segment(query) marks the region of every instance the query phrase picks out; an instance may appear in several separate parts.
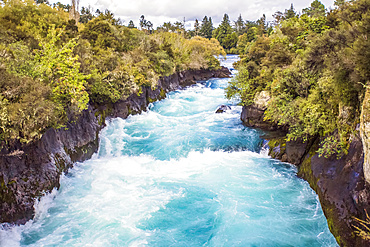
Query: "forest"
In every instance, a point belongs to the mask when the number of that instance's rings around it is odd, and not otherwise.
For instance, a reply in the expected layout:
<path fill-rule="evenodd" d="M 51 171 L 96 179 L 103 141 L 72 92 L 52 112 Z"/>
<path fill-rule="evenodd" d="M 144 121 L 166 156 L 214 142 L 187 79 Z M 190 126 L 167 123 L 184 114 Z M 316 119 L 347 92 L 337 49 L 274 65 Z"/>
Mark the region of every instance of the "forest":
<path fill-rule="evenodd" d="M 216 39 L 209 39 L 198 36 L 191 38 L 180 32 L 162 29 L 153 32 L 151 23 L 142 16 L 140 20 L 141 28 L 135 28 L 131 21 L 127 27 L 108 10 L 102 12 L 97 10 L 93 15 L 88 7 L 77 10 L 74 0 L 70 6 L 59 3 L 51 5 L 47 1 L 17 0 L 2 0 L 0 4 L 0 141 L 1 147 L 13 141 L 29 143 L 40 138 L 47 128 L 62 128 L 73 117 L 78 116 L 88 105 L 113 103 L 134 93 L 140 94 L 143 86 L 155 88 L 159 78 L 184 70 L 209 69 L 216 69 L 220 66 L 216 56 L 226 54 Z"/>
<path fill-rule="evenodd" d="M 351 140 L 351 136 L 359 129 L 362 107 L 369 99 L 365 97 L 365 91 L 369 88 L 370 64 L 370 42 L 368 38 L 370 30 L 370 0 L 336 1 L 334 9 L 327 10 L 321 2 L 315 0 L 299 14 L 294 10 L 293 5 L 283 13 L 276 11 L 273 29 L 264 28 L 252 41 L 244 41 L 248 34 L 244 34 L 238 38 L 237 48 L 242 60 L 237 65 L 239 73 L 226 90 L 227 97 L 240 99 L 242 105 L 246 106 L 261 102 L 260 106 L 265 110 L 264 119 L 283 128 L 288 130 L 288 140 L 294 140 L 298 138 L 305 140 L 318 136 L 322 141 L 318 152 L 325 157 L 335 155 L 339 157 L 346 153 Z"/>
<path fill-rule="evenodd" d="M 265 107 L 265 119 L 289 130 L 288 138 L 305 140 L 313 136 L 321 136 L 323 140 L 319 153 L 326 156 L 345 154 L 352 134 L 359 123 L 365 92 L 369 86 L 370 56 L 370 42 L 367 37 L 370 29 L 369 0 L 335 1 L 335 8 L 329 10 L 318 0 L 313 1 L 310 6 L 297 13 L 293 4 L 282 12 L 278 11 L 273 15 L 274 21 L 267 22 L 265 15 L 255 21 L 244 21 L 241 15 L 233 22 L 226 13 L 219 27 L 214 28 L 212 18 L 205 16 L 200 22 L 196 18 L 193 30 L 185 30 L 185 22 L 165 23 L 154 30 L 152 22 L 145 19 L 144 14 L 140 18 L 140 27 L 135 27 L 132 20 L 126 25 L 109 10 L 102 11 L 84 7 L 78 10 L 73 0 L 71 5 L 50 4 L 46 1 L 16 0 L 2 0 L 0 16 L 0 139 L 3 145 L 10 140 L 18 140 L 24 143 L 40 138 L 48 127 L 61 128 L 73 116 L 77 115 L 90 104 L 113 103 L 134 93 L 140 94 L 141 86 L 155 87 L 159 78 L 180 71 L 191 69 L 215 69 L 220 66 L 215 56 L 227 53 L 239 54 L 242 60 L 236 65 L 239 73 L 226 90 L 226 97 L 239 99 L 242 105 L 251 105 L 262 96 L 269 99 Z"/>

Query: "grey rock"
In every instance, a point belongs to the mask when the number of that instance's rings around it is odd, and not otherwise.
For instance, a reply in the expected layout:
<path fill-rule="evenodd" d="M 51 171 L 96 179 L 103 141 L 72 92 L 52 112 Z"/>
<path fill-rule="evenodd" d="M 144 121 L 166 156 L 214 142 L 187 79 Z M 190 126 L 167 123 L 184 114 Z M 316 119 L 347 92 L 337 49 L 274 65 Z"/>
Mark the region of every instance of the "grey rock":
<path fill-rule="evenodd" d="M 215 113 L 223 113 L 227 111 L 227 110 L 231 110 L 231 107 L 226 105 L 221 105 L 216 111 Z"/>

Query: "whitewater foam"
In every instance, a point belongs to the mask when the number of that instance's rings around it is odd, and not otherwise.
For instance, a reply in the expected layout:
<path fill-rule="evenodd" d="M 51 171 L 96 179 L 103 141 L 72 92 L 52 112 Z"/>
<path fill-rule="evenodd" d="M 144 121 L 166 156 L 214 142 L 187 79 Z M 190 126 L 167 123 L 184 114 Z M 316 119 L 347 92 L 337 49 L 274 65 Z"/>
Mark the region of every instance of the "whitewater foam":
<path fill-rule="evenodd" d="M 8 246 L 285 246 L 336 246 L 335 240 L 329 231 L 317 197 L 306 182 L 296 177 L 297 169 L 293 166 L 269 158 L 267 148 L 261 148 L 263 141 L 259 137 L 259 132 L 243 126 L 239 118 L 242 108 L 224 99 L 224 89 L 229 79 L 213 79 L 169 94 L 167 99 L 149 105 L 147 112 L 124 119 L 111 119 L 100 133 L 100 145 L 98 153 L 91 160 L 76 164 L 67 175 L 62 176 L 60 189 L 45 196 L 36 204 L 36 217 L 22 226 L 1 225 L 0 234 L 1 245 Z M 232 108 L 221 114 L 214 113 L 222 103 Z M 233 56 L 225 62 L 229 65 L 238 57 Z"/>

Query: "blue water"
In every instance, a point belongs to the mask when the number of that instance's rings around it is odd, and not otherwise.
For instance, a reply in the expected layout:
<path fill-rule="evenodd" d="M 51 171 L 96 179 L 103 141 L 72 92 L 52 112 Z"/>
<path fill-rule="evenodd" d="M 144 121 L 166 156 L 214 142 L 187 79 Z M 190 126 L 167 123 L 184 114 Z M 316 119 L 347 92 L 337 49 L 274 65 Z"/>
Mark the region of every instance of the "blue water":
<path fill-rule="evenodd" d="M 36 217 L 25 225 L 0 230 L 0 246 L 338 246 L 330 233 L 317 196 L 305 181 L 296 177 L 296 167 L 269 158 L 262 146 L 258 131 L 242 126 L 240 119 L 241 107 L 223 97 L 229 79 L 211 79 L 179 91 L 169 93 L 167 99 L 151 104 L 147 112 L 125 119 L 114 119 L 100 132 L 100 150 L 91 160 L 78 164 L 66 175 L 62 177 L 60 190 L 45 196 L 36 205 Z M 221 114 L 214 113 L 221 104 L 231 105 L 231 110 Z M 223 63 L 230 67 L 236 56 L 230 56 Z"/>

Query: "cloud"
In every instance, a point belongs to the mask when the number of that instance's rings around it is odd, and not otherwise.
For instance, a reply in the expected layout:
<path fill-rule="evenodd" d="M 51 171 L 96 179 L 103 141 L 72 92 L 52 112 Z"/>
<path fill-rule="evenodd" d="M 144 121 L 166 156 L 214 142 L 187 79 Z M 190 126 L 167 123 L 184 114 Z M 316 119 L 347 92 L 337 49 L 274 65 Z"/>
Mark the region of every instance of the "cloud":
<path fill-rule="evenodd" d="M 224 13 L 228 14 L 231 20 L 236 20 L 240 13 L 244 20 L 256 20 L 265 14 L 268 20 L 273 20 L 272 16 L 276 11 L 280 11 L 284 12 L 284 10 L 290 8 L 291 0 L 228 0 L 80 0 L 80 6 L 86 6 L 90 5 L 95 9 L 103 10 L 108 9 L 127 23 L 132 19 L 137 26 L 139 21 L 140 16 L 143 15 L 156 26 L 160 26 L 165 22 L 183 21 L 184 18 L 191 23 L 197 18 L 200 22 L 204 16 L 212 17 L 214 24 L 218 25 L 221 21 Z M 294 7 L 297 12 L 301 12 L 303 8 L 308 7 L 313 0 L 303 0 L 293 3 Z M 328 8 L 333 5 L 334 0 L 322 0 L 321 2 Z M 67 3 L 70 1 L 62 1 L 61 2 Z"/>

